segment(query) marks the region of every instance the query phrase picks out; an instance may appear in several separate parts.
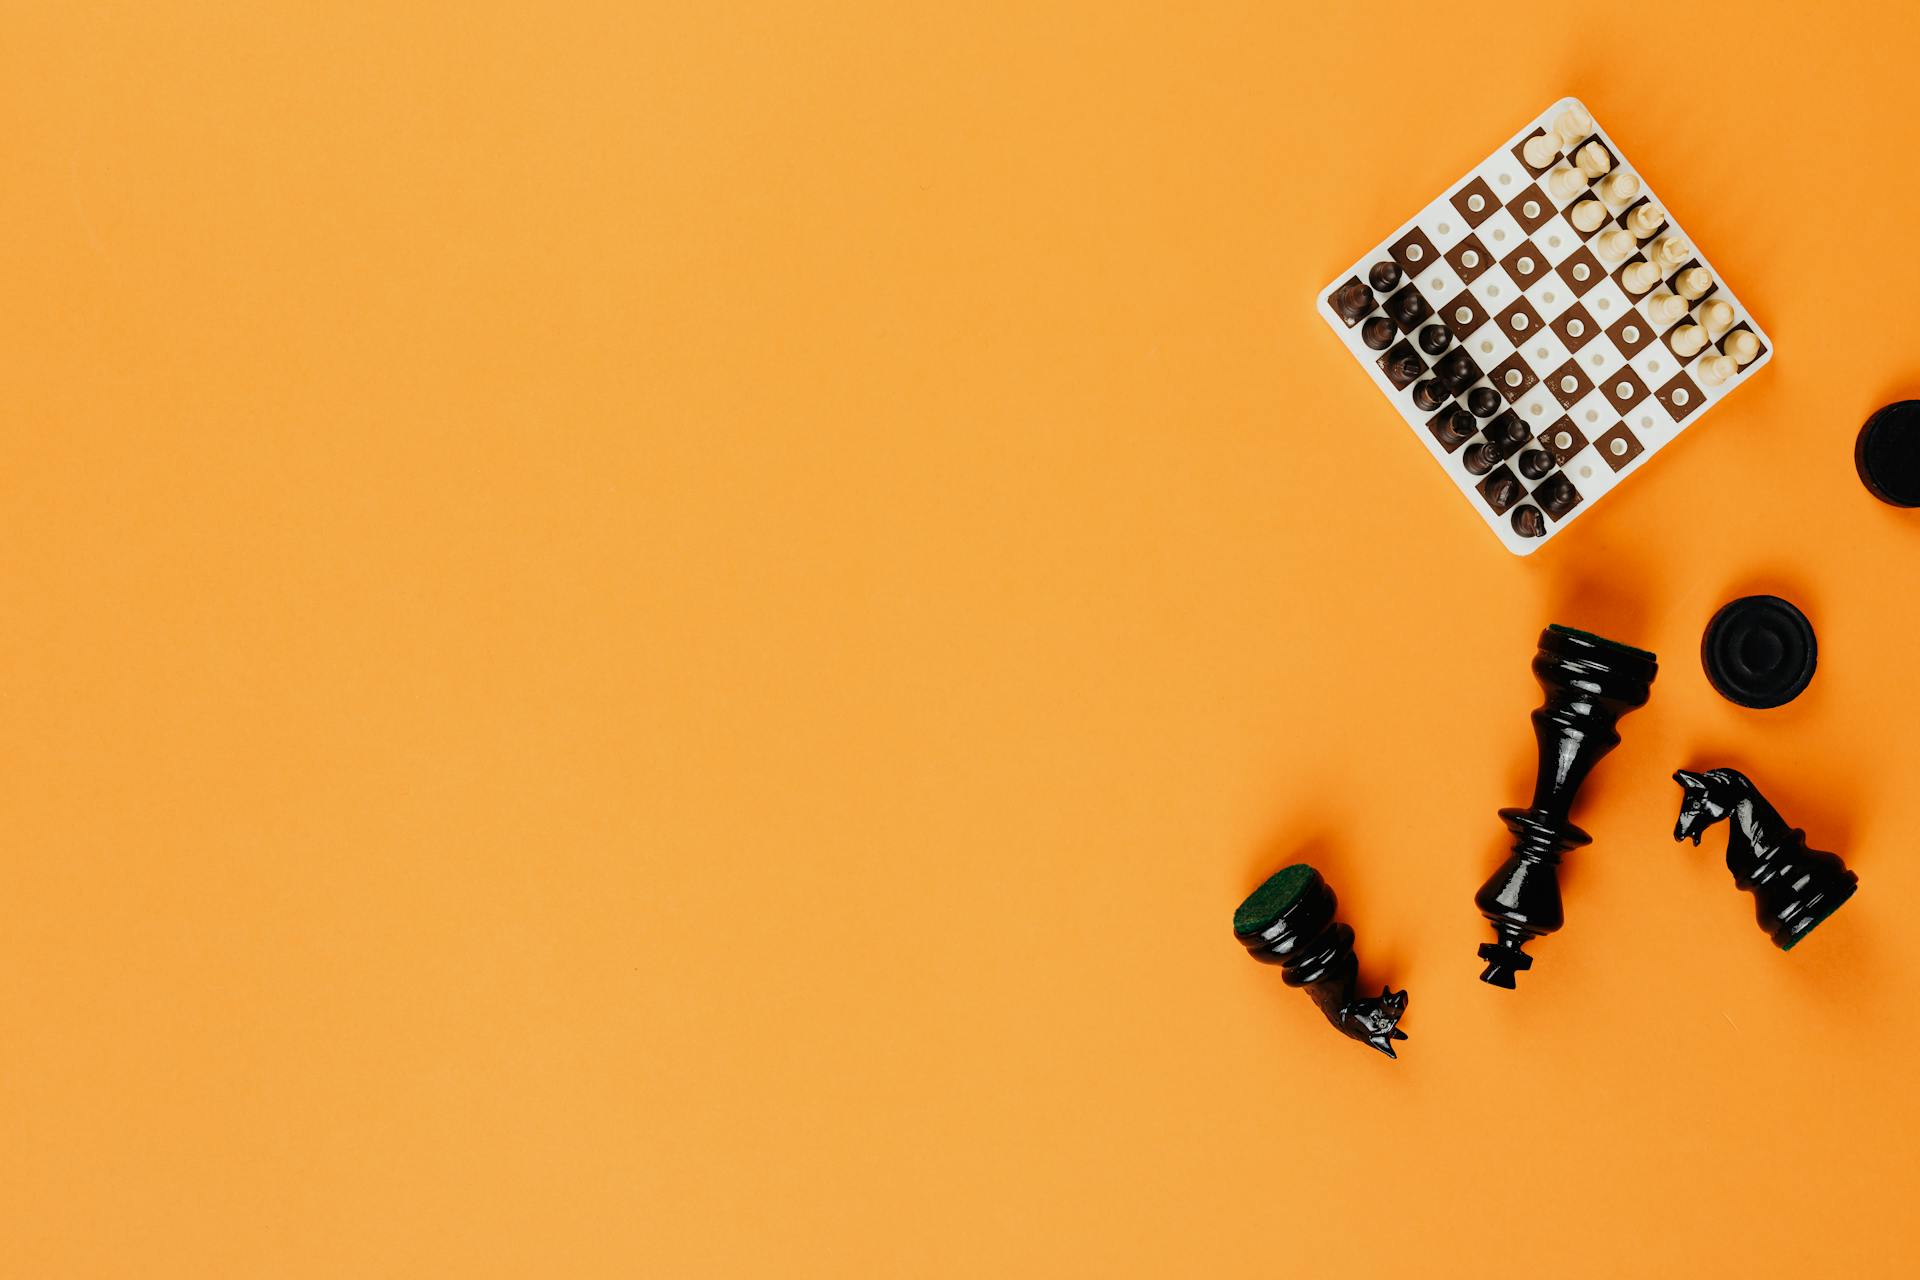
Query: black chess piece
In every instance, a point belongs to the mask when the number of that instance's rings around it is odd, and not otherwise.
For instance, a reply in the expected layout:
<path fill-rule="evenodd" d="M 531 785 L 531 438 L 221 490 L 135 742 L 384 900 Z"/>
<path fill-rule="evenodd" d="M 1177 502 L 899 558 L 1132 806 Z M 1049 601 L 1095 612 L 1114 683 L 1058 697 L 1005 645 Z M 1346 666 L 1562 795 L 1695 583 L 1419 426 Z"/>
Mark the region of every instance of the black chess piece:
<path fill-rule="evenodd" d="M 1352 927 L 1334 920 L 1337 897 L 1318 871 L 1306 864 L 1294 864 L 1270 876 L 1235 910 L 1234 935 L 1258 961 L 1281 965 L 1283 981 L 1289 986 L 1304 988 L 1335 1029 L 1394 1058 L 1393 1041 L 1409 1038 L 1396 1026 L 1407 1006 L 1407 993 L 1383 987 L 1380 997 L 1358 998 L 1356 992 L 1358 967 Z"/>
<path fill-rule="evenodd" d="M 1537 777 L 1531 807 L 1501 809 L 1499 814 L 1516 839 L 1509 857 L 1478 891 L 1475 901 L 1480 912 L 1493 926 L 1498 941 L 1480 946 L 1479 956 L 1488 962 L 1480 978 L 1491 985 L 1514 989 L 1516 973 L 1531 968 L 1532 958 L 1522 950 L 1529 940 L 1560 929 L 1564 920 L 1557 870 L 1562 853 L 1590 843 L 1590 836 L 1568 820 L 1575 795 L 1594 765 L 1618 743 L 1617 720 L 1647 702 L 1658 667 L 1655 654 L 1570 628 L 1550 624 L 1541 634 L 1531 669 L 1546 694 L 1543 704 L 1531 714 L 1539 752 Z"/>
<path fill-rule="evenodd" d="M 1683 787 L 1682 805 L 1673 836 L 1677 842 L 1690 836 L 1698 846 L 1703 832 L 1722 820 L 1731 818 L 1726 863 L 1738 888 L 1754 895 L 1757 921 L 1781 950 L 1789 950 L 1855 894 L 1858 878 L 1836 854 L 1808 848 L 1803 830 L 1789 826 L 1744 774 L 1726 767 L 1699 773 L 1682 770 L 1672 775 Z"/>

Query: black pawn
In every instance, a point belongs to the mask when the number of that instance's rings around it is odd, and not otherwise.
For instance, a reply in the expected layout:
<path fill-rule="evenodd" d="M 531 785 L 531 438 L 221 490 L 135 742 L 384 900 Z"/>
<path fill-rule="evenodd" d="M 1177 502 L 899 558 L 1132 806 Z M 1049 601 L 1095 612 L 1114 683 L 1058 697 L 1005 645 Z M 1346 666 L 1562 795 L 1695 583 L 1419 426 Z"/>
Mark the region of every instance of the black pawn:
<path fill-rule="evenodd" d="M 1391 261 L 1383 261 L 1371 267 L 1368 277 L 1369 282 L 1376 291 L 1383 293 L 1389 293 L 1399 285 L 1401 278 L 1401 271 L 1398 265 Z"/>
<path fill-rule="evenodd" d="M 1452 343 L 1452 334 L 1441 324 L 1430 324 L 1419 330 L 1418 343 L 1423 352 L 1431 356 L 1442 355 Z"/>
<path fill-rule="evenodd" d="M 1374 350 L 1384 350 L 1393 343 L 1396 333 L 1393 323 L 1383 315 L 1369 317 L 1361 327 L 1362 339 L 1366 346 Z"/>
<path fill-rule="evenodd" d="M 1467 407 L 1477 418 L 1490 418 L 1499 411 L 1502 401 L 1498 393 L 1490 387 L 1477 387 L 1467 395 Z"/>
<path fill-rule="evenodd" d="M 1412 398 L 1416 408 L 1427 413 L 1438 409 L 1447 402 L 1448 394 L 1442 384 L 1436 379 L 1428 379 L 1416 383 L 1412 393 Z"/>
<path fill-rule="evenodd" d="M 1285 985 L 1304 988 L 1331 1024 L 1343 1034 L 1396 1058 L 1393 1042 L 1409 1038 L 1396 1026 L 1407 1005 L 1407 994 L 1384 987 L 1379 997 L 1356 997 L 1358 967 L 1352 927 L 1335 921 L 1337 897 L 1317 870 L 1305 864 L 1294 864 L 1269 877 L 1236 909 L 1233 925 L 1236 938 L 1260 962 L 1280 965 Z"/>

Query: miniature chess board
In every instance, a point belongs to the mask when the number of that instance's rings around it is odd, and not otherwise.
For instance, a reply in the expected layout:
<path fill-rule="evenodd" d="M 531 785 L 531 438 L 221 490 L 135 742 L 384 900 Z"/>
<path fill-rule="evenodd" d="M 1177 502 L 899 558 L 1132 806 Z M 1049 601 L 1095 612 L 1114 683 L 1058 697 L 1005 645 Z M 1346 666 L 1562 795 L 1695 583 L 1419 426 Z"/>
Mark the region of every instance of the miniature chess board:
<path fill-rule="evenodd" d="M 1318 309 L 1508 550 L 1528 555 L 1605 495 L 1771 358 L 1768 338 L 1580 101 L 1567 97 L 1551 107 L 1322 292 Z"/>

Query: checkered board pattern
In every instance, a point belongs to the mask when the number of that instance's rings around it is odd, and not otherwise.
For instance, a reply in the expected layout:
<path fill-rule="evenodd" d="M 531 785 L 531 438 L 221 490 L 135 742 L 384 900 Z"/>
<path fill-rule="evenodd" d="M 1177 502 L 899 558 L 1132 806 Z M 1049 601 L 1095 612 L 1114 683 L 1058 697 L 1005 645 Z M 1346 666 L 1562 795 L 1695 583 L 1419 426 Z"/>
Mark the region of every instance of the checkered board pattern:
<path fill-rule="evenodd" d="M 1564 200 L 1551 196 L 1550 175 L 1597 138 L 1617 169 L 1631 169 L 1603 129 L 1575 143 L 1544 170 L 1527 164 L 1522 147 L 1579 101 L 1561 99 L 1320 293 L 1319 311 L 1508 550 L 1528 555 L 1595 503 L 1771 358 L 1771 344 L 1641 175 L 1641 191 L 1627 203 L 1604 201 L 1608 220 L 1591 233 L 1578 231 L 1564 213 L 1588 194 L 1601 197 L 1598 178 Z M 1694 253 L 1638 298 L 1629 294 L 1620 278 L 1629 264 L 1648 260 L 1641 251 L 1615 263 L 1604 263 L 1588 244 L 1649 200 L 1667 220 L 1635 243 L 1644 251 L 1664 235 L 1677 234 Z M 1669 344 L 1670 335 L 1716 297 L 1730 303 L 1734 318 L 1700 352 L 1682 359 Z M 1665 327 L 1651 321 L 1648 300 L 1673 291 L 1679 273 L 1697 265 L 1711 272 L 1712 290 L 1688 303 L 1688 316 Z M 1759 340 L 1759 354 L 1718 386 L 1690 375 L 1702 360 L 1724 353 L 1727 336 L 1748 329 Z M 1338 290 L 1357 281 L 1375 294 L 1373 311 L 1348 323 L 1333 304 Z M 1480 387 L 1498 393 L 1495 412 L 1472 419 L 1478 434 L 1458 438 L 1469 398 Z M 1362 342 L 1363 324 L 1376 316 L 1395 326 L 1385 352 Z M 1371 268 L 1390 261 L 1401 270 L 1397 286 L 1381 295 L 1368 285 Z M 1445 326 L 1448 345 L 1436 355 L 1417 346 L 1416 331 Z M 1424 398 L 1447 397 L 1437 413 L 1418 407 L 1414 390 L 1430 380 Z M 1435 378 L 1440 364 L 1451 356 L 1450 377 Z M 1409 355 L 1427 372 L 1413 375 Z"/>

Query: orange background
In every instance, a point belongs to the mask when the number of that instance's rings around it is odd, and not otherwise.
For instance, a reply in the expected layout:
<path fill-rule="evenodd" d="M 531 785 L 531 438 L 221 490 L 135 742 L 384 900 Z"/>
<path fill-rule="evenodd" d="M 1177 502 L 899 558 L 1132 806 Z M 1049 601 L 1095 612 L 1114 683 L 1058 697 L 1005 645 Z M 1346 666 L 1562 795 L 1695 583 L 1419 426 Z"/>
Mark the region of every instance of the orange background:
<path fill-rule="evenodd" d="M 1566 17 L 1554 6 L 599 6 L 11 4 L 2 28 L 0 738 L 0 1272 L 13 1276 L 1897 1275 L 1915 1271 L 1919 691 L 1913 673 L 1920 518 L 1870 501 L 1851 472 L 1852 434 L 1875 405 L 1915 392 L 1917 31 L 1898 5 L 1768 4 Z M 1502 552 L 1312 311 L 1317 288 L 1561 93 L 1586 99 L 1772 333 L 1779 355 L 1763 374 L 1530 561 Z M 1533 636 L 1553 619 L 1656 649 L 1664 671 L 1577 815 L 1597 838 L 1565 870 L 1568 920 L 1512 994 L 1480 985 L 1473 892 L 1504 848 L 1495 808 L 1525 799 Z M 1709 845 L 1674 846 L 1675 766 L 1735 764 L 1862 876 L 1862 894 L 1791 957 L 1772 950 Z M 1412 991 L 1398 1063 L 1341 1039 L 1229 936 L 1231 908 L 1266 872 L 1305 853 L 1337 887 L 1368 978 Z M 1696 651 L 1711 609 L 1752 589 L 1788 594 L 1820 630 L 1819 677 L 1788 709 L 1745 713 L 1710 693 Z"/>

